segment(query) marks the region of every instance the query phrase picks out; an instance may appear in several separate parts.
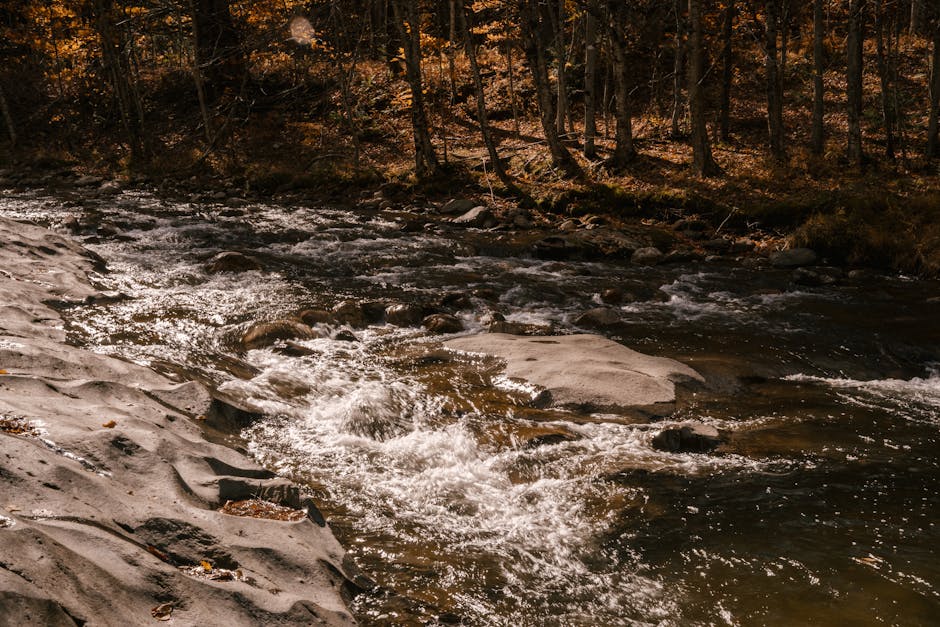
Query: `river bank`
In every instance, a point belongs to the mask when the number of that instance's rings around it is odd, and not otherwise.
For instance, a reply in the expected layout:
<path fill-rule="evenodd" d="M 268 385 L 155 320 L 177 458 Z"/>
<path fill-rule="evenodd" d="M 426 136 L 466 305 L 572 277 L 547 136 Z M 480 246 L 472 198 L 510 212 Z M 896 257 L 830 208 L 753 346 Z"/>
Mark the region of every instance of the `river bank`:
<path fill-rule="evenodd" d="M 0 564 L 0 623 L 7 625 L 124 625 L 166 620 L 169 624 L 286 625 L 353 625 L 343 597 L 356 588 L 343 551 L 310 499 L 298 486 L 275 476 L 233 449 L 206 441 L 204 433 L 229 410 L 198 383 L 176 383 L 131 362 L 95 353 L 69 343 L 60 310 L 114 298 L 96 289 L 88 278 L 106 272 L 103 261 L 73 241 L 35 226 L 0 218 L 0 424 L 0 535 L 4 549 Z"/>

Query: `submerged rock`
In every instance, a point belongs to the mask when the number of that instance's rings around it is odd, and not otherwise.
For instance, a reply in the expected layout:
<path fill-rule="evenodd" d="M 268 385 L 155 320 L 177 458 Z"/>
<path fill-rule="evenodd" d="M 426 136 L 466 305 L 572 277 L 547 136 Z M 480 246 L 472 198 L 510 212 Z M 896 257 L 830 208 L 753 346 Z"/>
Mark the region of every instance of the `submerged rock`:
<path fill-rule="evenodd" d="M 242 336 L 241 343 L 243 347 L 250 350 L 268 347 L 280 341 L 303 339 L 314 339 L 320 336 L 317 332 L 305 324 L 292 320 L 277 320 L 270 322 L 263 322 L 252 325 Z"/>
<path fill-rule="evenodd" d="M 664 255 L 658 248 L 652 247 L 639 248 L 634 252 L 631 258 L 632 262 L 639 265 L 654 265 L 658 263 L 663 259 Z"/>
<path fill-rule="evenodd" d="M 347 300 L 339 303 L 333 307 L 332 314 L 335 321 L 340 324 L 346 324 L 354 328 L 361 328 L 366 326 L 365 320 L 366 316 L 361 305 L 355 301 Z"/>
<path fill-rule="evenodd" d="M 620 314 L 614 309 L 603 307 L 599 307 L 586 311 L 576 318 L 575 323 L 576 325 L 589 328 L 594 327 L 605 327 L 614 325 L 620 322 L 621 318 Z"/>
<path fill-rule="evenodd" d="M 717 429 L 711 426 L 700 423 L 692 422 L 665 429 L 655 436 L 652 442 L 653 447 L 659 450 L 670 452 L 688 452 L 703 453 L 713 451 L 721 442 L 721 438 Z"/>
<path fill-rule="evenodd" d="M 773 253 L 770 257 L 771 265 L 778 268 L 796 268 L 815 264 L 818 258 L 817 254 L 813 250 L 806 248 L 794 248 Z"/>
<path fill-rule="evenodd" d="M 208 263 L 206 267 L 206 271 L 212 274 L 228 272 L 243 272 L 263 269 L 261 263 L 254 257 L 239 252 L 231 251 L 227 251 L 215 255 Z"/>
<path fill-rule="evenodd" d="M 527 337 L 502 334 L 482 334 L 448 340 L 445 344 L 450 349 L 493 356 L 505 361 L 506 377 L 521 379 L 550 392 L 552 405 L 596 409 L 621 409 L 636 410 L 656 415 L 663 415 L 673 411 L 676 400 L 676 383 L 704 383 L 703 377 L 693 369 L 675 360 L 642 354 L 601 336 L 584 334 L 563 336 Z"/>

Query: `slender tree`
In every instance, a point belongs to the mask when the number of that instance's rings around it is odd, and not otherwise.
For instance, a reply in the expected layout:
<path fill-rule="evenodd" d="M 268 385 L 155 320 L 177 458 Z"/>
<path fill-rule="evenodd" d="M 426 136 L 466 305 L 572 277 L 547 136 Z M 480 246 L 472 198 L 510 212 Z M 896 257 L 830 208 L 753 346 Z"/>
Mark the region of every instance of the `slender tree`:
<path fill-rule="evenodd" d="M 597 0 L 589 0 L 585 15 L 585 64 L 584 87 L 584 156 L 592 160 L 597 157 L 595 142 L 596 133 L 597 85 L 597 70 L 599 53 L 597 43 L 598 38 L 597 15 L 599 8 Z"/>
<path fill-rule="evenodd" d="M 702 83 L 704 76 L 704 66 L 702 0 L 688 0 L 689 21 L 690 25 L 688 87 L 692 126 L 693 170 L 700 176 L 716 176 L 721 172 L 712 156 L 706 124 L 705 104 Z"/>
<path fill-rule="evenodd" d="M 929 90 L 929 100 L 930 104 L 927 139 L 926 156 L 931 159 L 940 156 L 940 7 L 934 6 L 930 13 L 929 25 L 932 39 L 932 56 Z"/>
<path fill-rule="evenodd" d="M 848 133 L 847 156 L 850 162 L 859 166 L 863 165 L 865 157 L 863 152 L 861 122 L 863 99 L 863 26 L 866 4 L 866 0 L 849 0 L 849 17 L 847 43 L 847 95 Z"/>
<path fill-rule="evenodd" d="M 734 64 L 733 47 L 734 21 L 737 8 L 734 0 L 727 0 L 723 14 L 722 27 L 722 73 L 719 122 L 720 136 L 722 141 L 727 142 L 730 138 L 730 122 L 731 92 Z"/>
<path fill-rule="evenodd" d="M 685 62 L 686 44 L 685 40 L 686 30 L 686 21 L 683 16 L 687 5 L 684 0 L 675 0 L 674 9 L 676 24 L 674 42 L 673 87 L 673 99 L 671 121 L 671 136 L 677 139 L 680 135 L 680 122 L 684 114 L 685 108 L 683 98 L 683 69 Z"/>
<path fill-rule="evenodd" d="M 415 172 L 418 178 L 428 178 L 437 174 L 440 168 L 439 162 L 433 146 L 424 97 L 424 88 L 421 65 L 422 56 L 420 35 L 421 29 L 418 17 L 417 0 L 391 0 L 396 23 L 403 45 L 405 56 L 406 76 L 411 92 L 411 111 L 415 158 Z"/>
<path fill-rule="evenodd" d="M 813 0 L 813 60 L 814 64 L 813 87 L 813 104 L 811 150 L 813 154 L 819 155 L 823 154 L 825 139 L 824 116 L 824 66 L 825 62 L 824 39 L 825 25 L 824 4 L 825 0 Z"/>
<path fill-rule="evenodd" d="M 765 32 L 764 53 L 769 143 L 772 156 L 776 161 L 784 161 L 786 157 L 783 122 L 783 105 L 781 73 L 778 58 L 778 51 L 780 16 L 780 6 L 776 0 L 765 0 Z"/>

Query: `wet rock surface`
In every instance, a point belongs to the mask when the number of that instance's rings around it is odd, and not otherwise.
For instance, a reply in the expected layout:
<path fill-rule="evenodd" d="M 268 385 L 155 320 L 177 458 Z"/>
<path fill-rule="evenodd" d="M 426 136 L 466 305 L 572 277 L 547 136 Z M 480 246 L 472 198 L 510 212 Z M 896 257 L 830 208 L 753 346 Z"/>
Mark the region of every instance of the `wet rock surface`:
<path fill-rule="evenodd" d="M 343 550 L 329 531 L 307 516 L 293 523 L 227 515 L 216 511 L 226 499 L 253 491 L 291 507 L 297 506 L 297 489 L 233 450 L 204 440 L 201 424 L 214 401 L 207 390 L 197 383 L 175 383 L 143 367 L 65 344 L 59 314 L 44 303 L 83 301 L 97 294 L 86 278 L 95 261 L 77 245 L 40 228 L 0 218 L 0 287 L 6 308 L 15 307 L 26 315 L 0 318 L 0 414 L 31 428 L 0 431 L 0 543 L 4 547 L 0 568 L 0 622 L 12 625 L 143 624 L 168 618 L 178 624 L 204 625 L 309 624 L 348 625 L 354 622 L 341 598 L 346 581 Z"/>

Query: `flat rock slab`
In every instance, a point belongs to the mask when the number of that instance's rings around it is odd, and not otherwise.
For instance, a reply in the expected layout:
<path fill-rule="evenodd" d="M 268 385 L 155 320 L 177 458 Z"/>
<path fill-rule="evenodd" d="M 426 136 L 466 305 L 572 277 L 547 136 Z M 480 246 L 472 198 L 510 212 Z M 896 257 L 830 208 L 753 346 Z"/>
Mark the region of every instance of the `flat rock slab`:
<path fill-rule="evenodd" d="M 177 384 L 142 366 L 66 344 L 63 319 L 56 307 L 79 304 L 101 296 L 87 277 L 101 262 L 72 241 L 41 228 L 0 218 L 0 411 L 0 625 L 147 625 L 166 620 L 175 625 L 354 625 L 343 595 L 366 583 L 344 557 L 344 551 L 309 503 L 306 518 L 293 522 L 234 516 L 218 511 L 227 499 L 267 498 L 289 507 L 303 506 L 296 486 L 264 469 L 240 453 L 204 439 L 204 428 L 214 400 L 198 382 Z"/>
<path fill-rule="evenodd" d="M 445 346 L 454 350 L 493 356 L 505 362 L 505 376 L 520 379 L 550 392 L 552 406 L 587 408 L 601 410 L 637 410 L 658 415 L 671 411 L 676 401 L 676 383 L 704 383 L 703 377 L 693 369 L 675 360 L 642 354 L 601 336 L 586 334 L 561 336 L 531 337 L 493 333 L 457 338 L 446 342 Z"/>

